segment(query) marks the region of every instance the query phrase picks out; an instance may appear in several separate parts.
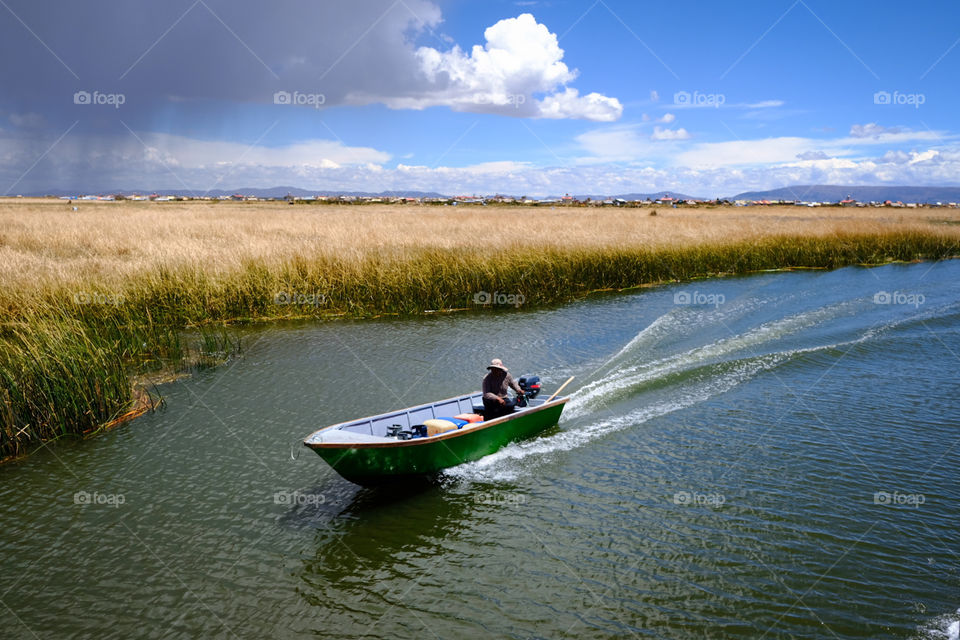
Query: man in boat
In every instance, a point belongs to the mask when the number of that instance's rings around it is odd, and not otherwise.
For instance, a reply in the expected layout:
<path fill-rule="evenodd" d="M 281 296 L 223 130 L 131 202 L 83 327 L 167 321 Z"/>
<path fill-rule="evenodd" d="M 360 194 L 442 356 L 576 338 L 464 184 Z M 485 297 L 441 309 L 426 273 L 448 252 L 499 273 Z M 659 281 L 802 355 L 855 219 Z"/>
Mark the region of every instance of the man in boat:
<path fill-rule="evenodd" d="M 482 386 L 484 410 L 484 418 L 488 420 L 512 413 L 516 406 L 516 398 L 508 398 L 508 389 L 512 388 L 518 394 L 523 394 L 522 390 L 510 374 L 500 359 L 494 359 L 487 368 L 488 372 L 483 380 Z"/>

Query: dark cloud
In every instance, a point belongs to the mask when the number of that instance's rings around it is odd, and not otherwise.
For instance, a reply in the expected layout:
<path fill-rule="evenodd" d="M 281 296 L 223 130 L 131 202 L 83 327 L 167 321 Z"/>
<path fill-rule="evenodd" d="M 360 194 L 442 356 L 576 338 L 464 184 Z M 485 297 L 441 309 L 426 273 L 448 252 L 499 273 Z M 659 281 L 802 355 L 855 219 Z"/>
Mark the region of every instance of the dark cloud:
<path fill-rule="evenodd" d="M 435 31 L 442 15 L 430 0 L 353 0 L 349 2 L 218 0 L 52 2 L 45 0 L 8 0 L 0 9 L 0 163 L 0 195 L 7 189 L 29 190 L 78 185 L 105 188 L 130 184 L 122 178 L 136 168 L 161 170 L 151 178 L 171 177 L 164 164 L 155 160 L 164 154 L 145 139 L 151 131 L 176 131 L 202 138 L 236 139 L 228 124 L 249 103 L 272 104 L 277 93 L 302 94 L 326 107 L 342 103 L 349 92 L 399 93 L 411 89 L 417 43 L 441 43 Z M 197 123 L 198 112 L 206 114 L 203 125 Z M 222 162 L 235 162 L 236 156 L 220 158 Z"/>
<path fill-rule="evenodd" d="M 130 115 L 159 110 L 178 100 L 219 100 L 268 103 L 278 90 L 323 93 L 327 104 L 339 104 L 349 91 L 403 92 L 416 65 L 413 41 L 428 36 L 441 17 L 438 8 L 425 0 L 353 0 L 349 2 L 182 0 L 178 2 L 114 1 L 93 0 L 65 3 L 12 0 L 7 3 L 19 20 L 8 14 L 0 23 L 0 81 L 6 89 L 1 100 L 7 110 L 55 113 L 64 121 L 74 112 L 73 93 L 80 91 L 125 95 L 124 112 Z"/>

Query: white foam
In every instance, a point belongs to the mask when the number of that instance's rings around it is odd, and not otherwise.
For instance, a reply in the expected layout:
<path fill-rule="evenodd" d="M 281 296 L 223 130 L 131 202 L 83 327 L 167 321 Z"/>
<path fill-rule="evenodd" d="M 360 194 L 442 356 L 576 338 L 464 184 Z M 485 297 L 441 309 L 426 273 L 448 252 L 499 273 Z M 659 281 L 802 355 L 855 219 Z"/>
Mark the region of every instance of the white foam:
<path fill-rule="evenodd" d="M 573 397 L 567 408 L 568 418 L 583 415 L 599 402 L 629 388 L 676 373 L 719 361 L 739 351 L 757 347 L 809 327 L 819 324 L 825 320 L 834 317 L 849 307 L 851 303 L 842 303 L 799 314 L 761 325 L 743 334 L 734 336 L 653 361 L 622 367 L 613 376 L 609 374 L 581 387 Z M 639 337 L 647 337 L 647 330 L 672 314 L 666 314 L 653 323 L 628 344 L 632 351 Z M 626 347 L 610 360 L 615 360 L 628 352 Z"/>
<path fill-rule="evenodd" d="M 743 300 L 739 300 L 734 304 L 730 304 L 720 307 L 701 309 L 697 307 L 678 307 L 659 317 L 642 330 L 616 353 L 605 361 L 594 373 L 597 373 L 617 362 L 623 357 L 631 355 L 642 348 L 652 346 L 666 338 L 676 338 L 695 333 L 705 326 L 715 326 L 731 316 L 738 315 L 751 310 L 761 302 L 749 304 Z"/>
<path fill-rule="evenodd" d="M 918 633 L 916 637 L 920 640 L 960 640 L 960 609 L 957 609 L 956 613 L 939 616 L 918 629 Z"/>

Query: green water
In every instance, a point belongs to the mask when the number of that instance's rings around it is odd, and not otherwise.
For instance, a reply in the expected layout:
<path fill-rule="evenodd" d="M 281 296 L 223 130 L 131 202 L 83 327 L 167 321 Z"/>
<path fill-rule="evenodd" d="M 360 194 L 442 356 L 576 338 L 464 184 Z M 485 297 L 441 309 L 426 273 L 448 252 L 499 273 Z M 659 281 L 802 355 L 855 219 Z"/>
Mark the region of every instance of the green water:
<path fill-rule="evenodd" d="M 301 324 L 248 330 L 242 355 L 216 369 L 162 387 L 167 408 L 90 441 L 57 443 L 21 462 L 0 466 L 0 636 L 18 638 L 279 638 L 312 637 L 347 638 L 946 638 L 960 606 L 960 402 L 960 261 L 825 272 L 772 274 L 664 287 L 633 294 L 597 297 L 559 308 L 384 321 Z M 428 484 L 364 490 L 341 479 L 299 441 L 320 426 L 471 391 L 492 357 L 502 357 L 514 373 L 540 373 L 548 392 L 574 374 L 573 397 L 558 427 L 479 461 L 453 469 Z"/>

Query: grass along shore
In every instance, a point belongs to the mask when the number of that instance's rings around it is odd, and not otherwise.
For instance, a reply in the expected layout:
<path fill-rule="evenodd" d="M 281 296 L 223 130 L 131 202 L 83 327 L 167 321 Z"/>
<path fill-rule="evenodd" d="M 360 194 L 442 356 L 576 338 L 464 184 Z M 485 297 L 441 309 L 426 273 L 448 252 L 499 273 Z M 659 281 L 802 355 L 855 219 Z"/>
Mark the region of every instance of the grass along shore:
<path fill-rule="evenodd" d="M 212 364 L 236 348 L 222 324 L 299 317 L 403 315 L 446 309 L 479 308 L 486 293 L 496 292 L 529 305 L 555 303 L 600 290 L 778 268 L 825 268 L 960 256 L 960 210 L 808 209 L 800 207 L 661 209 L 652 217 L 649 209 L 532 209 L 520 207 L 316 207 L 278 203 L 80 203 L 77 213 L 63 201 L 0 202 L 0 458 L 21 455 L 51 439 L 89 433 L 130 411 L 136 393 L 131 381 L 190 362 Z"/>

